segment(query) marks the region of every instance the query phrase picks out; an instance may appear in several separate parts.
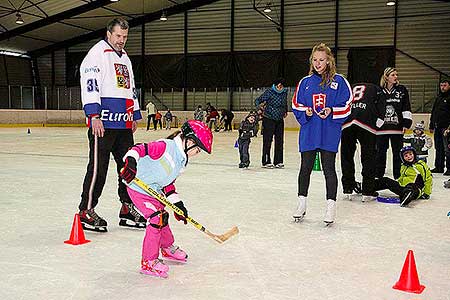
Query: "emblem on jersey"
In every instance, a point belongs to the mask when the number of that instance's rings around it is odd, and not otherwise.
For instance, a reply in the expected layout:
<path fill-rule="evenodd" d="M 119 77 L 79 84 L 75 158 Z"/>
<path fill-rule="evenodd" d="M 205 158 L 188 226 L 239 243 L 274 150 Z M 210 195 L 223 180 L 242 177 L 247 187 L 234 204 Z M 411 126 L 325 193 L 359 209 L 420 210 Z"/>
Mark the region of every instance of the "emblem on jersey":
<path fill-rule="evenodd" d="M 117 84 L 118 87 L 121 88 L 129 89 L 130 87 L 130 75 L 128 69 L 126 65 L 120 64 L 115 63 L 114 65 L 115 69 Z"/>
<path fill-rule="evenodd" d="M 332 89 L 337 90 L 338 86 L 338 83 L 336 82 L 332 82 L 330 86 L 331 88 Z"/>
<path fill-rule="evenodd" d="M 316 113 L 320 113 L 326 106 L 326 94 L 314 94 L 312 95 L 313 101 L 313 108 Z"/>
<path fill-rule="evenodd" d="M 386 108 L 385 116 L 384 121 L 385 124 L 391 124 L 395 125 L 399 124 L 399 119 L 394 107 L 391 105 L 387 105 Z"/>

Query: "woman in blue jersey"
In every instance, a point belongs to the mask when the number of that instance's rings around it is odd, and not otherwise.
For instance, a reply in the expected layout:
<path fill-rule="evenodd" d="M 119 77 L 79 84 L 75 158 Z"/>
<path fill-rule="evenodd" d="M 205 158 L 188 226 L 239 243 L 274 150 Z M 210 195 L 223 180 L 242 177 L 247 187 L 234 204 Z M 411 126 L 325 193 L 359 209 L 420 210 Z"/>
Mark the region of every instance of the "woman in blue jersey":
<path fill-rule="evenodd" d="M 329 47 L 322 43 L 313 47 L 310 59 L 310 74 L 301 79 L 294 94 L 292 102 L 293 112 L 301 127 L 299 137 L 299 150 L 301 154 L 301 164 L 298 179 L 298 207 L 294 214 L 295 221 L 302 220 L 306 213 L 306 205 L 311 173 L 313 168 L 316 153 L 319 151 L 326 183 L 326 195 L 327 205 L 324 222 L 330 224 L 334 222 L 336 214 L 337 177 L 335 167 L 335 161 L 341 136 L 341 125 L 350 113 L 350 106 L 352 99 L 351 87 L 345 78 L 341 75 L 336 73 L 335 59 Z"/>

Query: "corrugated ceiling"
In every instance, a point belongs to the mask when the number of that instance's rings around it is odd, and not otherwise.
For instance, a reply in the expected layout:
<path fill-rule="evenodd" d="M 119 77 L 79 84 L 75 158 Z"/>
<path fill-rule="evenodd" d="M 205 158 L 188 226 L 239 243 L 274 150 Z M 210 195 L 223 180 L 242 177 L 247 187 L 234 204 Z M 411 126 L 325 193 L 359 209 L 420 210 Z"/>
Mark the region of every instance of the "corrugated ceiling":
<path fill-rule="evenodd" d="M 4 50 L 20 52 L 26 52 L 41 48 L 55 43 L 64 41 L 77 36 L 104 28 L 108 20 L 115 16 L 122 16 L 128 19 L 139 17 L 145 14 L 156 12 L 169 7 L 190 1 L 184 0 L 122 0 L 118 2 L 106 2 L 105 6 L 91 10 L 87 12 L 59 20 L 60 21 L 38 28 L 33 28 L 26 32 L 19 35 L 0 40 L 0 50 Z M 10 32 L 15 29 L 47 18 L 96 1 L 80 0 L 29 0 L 25 1 L 21 0 L 0 0 L 0 38 L 3 33 Z M 21 25 L 16 24 L 16 15 L 19 11 L 25 23 Z"/>

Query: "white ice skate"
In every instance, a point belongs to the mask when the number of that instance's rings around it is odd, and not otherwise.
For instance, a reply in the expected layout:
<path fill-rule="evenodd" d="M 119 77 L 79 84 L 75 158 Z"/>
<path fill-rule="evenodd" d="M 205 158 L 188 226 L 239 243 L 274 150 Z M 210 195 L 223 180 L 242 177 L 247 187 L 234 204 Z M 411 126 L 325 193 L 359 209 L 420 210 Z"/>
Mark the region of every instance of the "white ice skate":
<path fill-rule="evenodd" d="M 306 214 L 306 206 L 307 198 L 304 196 L 298 196 L 298 206 L 296 210 L 293 215 L 294 221 L 295 222 L 301 222 Z"/>
<path fill-rule="evenodd" d="M 324 221 L 326 224 L 328 226 L 334 223 L 335 220 L 337 207 L 336 206 L 336 201 L 334 200 L 328 199 L 327 201 L 327 205 Z"/>

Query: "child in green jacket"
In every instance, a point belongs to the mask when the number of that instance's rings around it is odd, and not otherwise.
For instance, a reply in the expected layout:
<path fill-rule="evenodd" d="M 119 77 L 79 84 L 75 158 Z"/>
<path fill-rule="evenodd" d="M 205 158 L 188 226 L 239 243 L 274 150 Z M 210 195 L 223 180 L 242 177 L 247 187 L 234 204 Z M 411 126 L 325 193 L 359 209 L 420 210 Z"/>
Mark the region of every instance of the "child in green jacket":
<path fill-rule="evenodd" d="M 388 189 L 400 197 L 400 205 L 404 207 L 408 205 L 412 200 L 421 199 L 429 199 L 432 191 L 432 175 L 430 170 L 426 163 L 422 160 L 418 160 L 416 152 L 414 148 L 410 146 L 406 146 L 401 149 L 400 154 L 402 162 L 400 173 L 400 177 L 396 180 L 385 177 L 376 180 L 376 190 Z"/>

